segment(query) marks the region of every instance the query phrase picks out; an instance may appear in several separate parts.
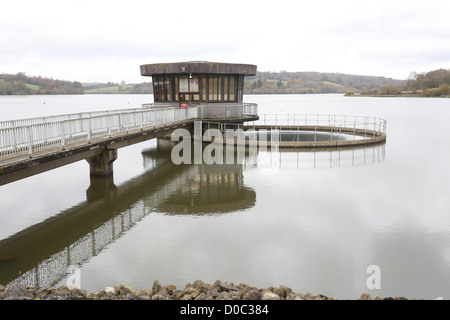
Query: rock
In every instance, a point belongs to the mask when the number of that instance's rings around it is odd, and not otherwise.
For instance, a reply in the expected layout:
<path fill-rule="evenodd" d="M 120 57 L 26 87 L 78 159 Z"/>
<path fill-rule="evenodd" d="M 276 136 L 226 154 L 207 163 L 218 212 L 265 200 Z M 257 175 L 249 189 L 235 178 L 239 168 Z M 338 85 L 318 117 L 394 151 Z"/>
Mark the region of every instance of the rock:
<path fill-rule="evenodd" d="M 24 286 L 17 282 L 15 282 L 7 288 L 6 287 L 4 300 L 14 300 L 20 298 L 28 298 L 32 299 L 33 297 L 32 296 Z"/>
<path fill-rule="evenodd" d="M 125 295 L 125 299 L 128 300 L 139 300 L 139 297 L 133 294 L 129 293 Z"/>
<path fill-rule="evenodd" d="M 131 286 L 130 286 L 126 284 L 120 284 L 119 289 L 121 295 L 126 295 L 134 292 Z"/>
<path fill-rule="evenodd" d="M 265 291 L 261 296 L 261 300 L 279 300 L 282 298 L 276 294 L 270 291 Z"/>
<path fill-rule="evenodd" d="M 108 294 L 112 294 L 115 295 L 116 293 L 116 291 L 114 287 L 104 287 L 103 291 Z"/>
<path fill-rule="evenodd" d="M 215 299 L 213 298 L 215 298 L 219 295 L 219 291 L 218 290 L 216 287 L 210 287 L 207 291 L 206 293 L 209 300 L 209 298 Z"/>
<path fill-rule="evenodd" d="M 304 297 L 305 300 L 315 300 L 314 296 L 310 293 L 309 292 L 305 294 Z"/>
<path fill-rule="evenodd" d="M 284 295 L 284 291 L 282 289 L 276 288 L 271 288 L 271 290 L 270 291 L 274 293 L 281 298 L 282 298 L 286 297 Z"/>
<path fill-rule="evenodd" d="M 196 280 L 193 284 L 192 286 L 198 289 L 203 289 L 204 285 L 205 286 L 204 282 L 200 280 Z"/>
<path fill-rule="evenodd" d="M 201 293 L 193 300 L 204 300 L 206 299 L 206 295 L 205 293 Z"/>
<path fill-rule="evenodd" d="M 191 295 L 193 298 L 194 299 L 202 293 L 198 290 L 192 287 L 188 289 L 187 293 Z"/>
<path fill-rule="evenodd" d="M 230 292 L 232 289 L 232 287 L 227 284 L 223 283 L 220 283 L 218 287 L 220 291 Z"/>
<path fill-rule="evenodd" d="M 286 286 L 282 285 L 281 286 L 280 284 L 279 289 L 283 291 L 283 296 L 285 297 L 289 296 L 287 295 L 293 292 L 292 289 Z"/>
<path fill-rule="evenodd" d="M 363 293 L 360 298 L 359 300 L 372 300 L 372 299 L 371 295 L 367 293 Z"/>
<path fill-rule="evenodd" d="M 182 290 L 177 290 L 175 285 L 162 286 L 159 280 L 155 280 L 153 284 L 152 290 L 146 289 L 140 289 L 134 292 L 130 285 L 122 284 L 118 287 L 108 286 L 101 290 L 90 293 L 83 289 L 73 288 L 63 286 L 56 288 L 40 288 L 26 287 L 17 282 L 13 283 L 6 287 L 0 285 L 0 300 L 30 300 L 34 299 L 41 300 L 78 300 L 82 299 L 93 300 L 105 300 L 109 299 L 114 300 L 336 300 L 321 294 L 313 295 L 309 292 L 304 295 L 300 293 L 293 292 L 291 288 L 281 285 L 277 288 L 271 287 L 265 289 L 252 287 L 242 283 L 235 285 L 231 282 L 222 282 L 218 280 L 213 284 L 205 284 L 202 280 L 197 280 L 193 283 L 187 283 Z M 363 293 L 358 300 L 409 300 L 403 296 L 389 297 L 383 298 L 378 296 L 373 299 L 369 293 Z M 444 300 L 444 297 L 438 297 L 434 300 Z"/>
<path fill-rule="evenodd" d="M 253 289 L 243 294 L 245 295 L 242 296 L 242 300 L 258 300 L 260 299 L 259 292 L 258 294 L 257 290 Z"/>
<path fill-rule="evenodd" d="M 157 292 L 161 291 L 162 287 L 161 282 L 159 280 L 155 280 L 153 284 L 153 285 L 152 289 L 153 293 L 159 293 Z"/>
<path fill-rule="evenodd" d="M 172 295 L 176 290 L 176 286 L 172 285 L 169 285 L 165 287 L 167 294 Z"/>
<path fill-rule="evenodd" d="M 183 295 L 180 299 L 181 300 L 193 300 L 193 299 L 192 295 L 188 294 Z"/>
<path fill-rule="evenodd" d="M 44 300 L 68 300 L 69 298 L 69 296 L 57 294 L 48 294 L 43 296 L 39 299 Z"/>
<path fill-rule="evenodd" d="M 87 295 L 87 291 L 83 289 L 74 288 L 70 290 L 70 296 L 75 298 L 82 299 L 80 298 L 85 298 Z"/>
<path fill-rule="evenodd" d="M 230 294 L 227 292 L 223 291 L 221 292 L 217 295 L 215 299 L 218 300 L 232 300 Z"/>
<path fill-rule="evenodd" d="M 59 295 L 70 295 L 71 293 L 71 289 L 70 289 L 66 286 L 62 286 L 60 287 L 55 289 L 52 293 L 52 294 Z"/>
<path fill-rule="evenodd" d="M 174 291 L 173 295 L 172 295 L 174 299 L 175 300 L 179 300 L 183 297 L 184 293 L 182 290 L 178 290 Z"/>
<path fill-rule="evenodd" d="M 135 292 L 136 295 L 142 297 L 142 296 L 146 296 L 150 297 L 154 295 L 153 294 L 152 290 L 144 289 L 140 289 Z"/>
<path fill-rule="evenodd" d="M 36 293 L 34 293 L 36 297 L 38 297 L 49 294 L 49 292 L 48 288 L 39 288 L 34 292 Z"/>
<path fill-rule="evenodd" d="M 286 297 L 286 300 L 305 300 L 302 294 L 300 293 L 288 293 Z"/>

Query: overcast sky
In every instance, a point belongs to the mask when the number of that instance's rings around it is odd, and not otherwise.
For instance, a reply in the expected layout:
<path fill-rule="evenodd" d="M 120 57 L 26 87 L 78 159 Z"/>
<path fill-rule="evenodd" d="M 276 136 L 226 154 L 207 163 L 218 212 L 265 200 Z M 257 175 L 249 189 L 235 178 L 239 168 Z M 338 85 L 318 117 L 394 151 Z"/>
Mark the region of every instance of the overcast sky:
<path fill-rule="evenodd" d="M 83 82 L 119 82 L 136 83 L 150 80 L 140 75 L 140 64 L 201 60 L 206 61 L 255 64 L 259 71 L 307 71 L 334 72 L 392 77 L 405 80 L 412 71 L 420 73 L 442 68 L 450 68 L 450 1 L 363 1 L 331 0 L 291 1 L 287 0 L 267 1 L 232 0 L 216 1 L 82 0 L 3 0 L 0 9 L 0 73 L 13 73 L 24 72 L 28 75 Z"/>

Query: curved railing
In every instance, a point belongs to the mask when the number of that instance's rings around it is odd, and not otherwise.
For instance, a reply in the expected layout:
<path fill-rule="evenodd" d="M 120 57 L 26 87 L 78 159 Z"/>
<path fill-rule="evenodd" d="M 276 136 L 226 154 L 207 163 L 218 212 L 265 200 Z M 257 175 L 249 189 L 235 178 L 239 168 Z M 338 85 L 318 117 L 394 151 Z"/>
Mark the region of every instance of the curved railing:
<path fill-rule="evenodd" d="M 342 129 L 354 129 L 354 131 L 378 132 L 381 134 L 386 132 L 386 120 L 381 118 L 375 117 L 344 115 L 311 114 L 310 114 L 261 114 L 258 121 L 249 122 L 248 125 L 270 125 L 275 127 L 280 126 L 293 126 L 302 127 L 321 128 L 319 127 L 335 128 L 334 132 L 342 131 Z"/>
<path fill-rule="evenodd" d="M 216 128 L 223 132 L 230 130 L 242 129 L 247 133 L 246 144 L 253 143 L 249 140 L 256 142 L 260 140 L 265 144 L 275 143 L 279 147 L 305 147 L 314 148 L 345 147 L 365 145 L 386 142 L 386 120 L 375 117 L 340 115 L 306 114 L 262 114 L 257 121 L 249 121 L 243 124 L 211 123 L 206 123 L 207 128 Z M 264 129 L 266 132 L 252 136 L 251 131 L 256 132 Z M 266 137 L 271 137 L 267 142 Z M 209 137 L 204 138 L 207 142 Z"/>

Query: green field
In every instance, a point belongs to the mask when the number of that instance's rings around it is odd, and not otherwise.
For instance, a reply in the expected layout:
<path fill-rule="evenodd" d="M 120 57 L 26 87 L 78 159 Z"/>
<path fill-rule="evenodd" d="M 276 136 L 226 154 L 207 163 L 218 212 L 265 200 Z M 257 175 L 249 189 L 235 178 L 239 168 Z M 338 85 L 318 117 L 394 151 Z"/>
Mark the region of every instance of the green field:
<path fill-rule="evenodd" d="M 36 90 L 36 91 L 40 89 L 40 86 L 26 83 L 25 85 L 32 90 Z"/>
<path fill-rule="evenodd" d="M 332 85 L 338 87 L 343 87 L 343 85 L 336 83 L 328 81 L 323 81 L 324 84 Z"/>
<path fill-rule="evenodd" d="M 117 93 L 121 90 L 128 90 L 132 88 L 134 86 L 130 84 L 131 85 L 118 86 L 114 86 L 102 88 L 86 90 L 85 91 L 86 94 L 100 94 L 104 93 L 106 94 Z"/>

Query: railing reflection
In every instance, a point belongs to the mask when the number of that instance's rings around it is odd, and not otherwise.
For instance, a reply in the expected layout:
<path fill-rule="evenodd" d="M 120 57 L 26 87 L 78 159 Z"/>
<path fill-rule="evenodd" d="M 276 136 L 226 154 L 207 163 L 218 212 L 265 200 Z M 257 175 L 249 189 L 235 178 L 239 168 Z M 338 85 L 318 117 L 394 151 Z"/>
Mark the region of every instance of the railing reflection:
<path fill-rule="evenodd" d="M 256 199 L 255 191 L 244 184 L 244 171 L 254 169 L 287 169 L 334 168 L 383 162 L 385 158 L 385 144 L 380 144 L 361 148 L 333 149 L 319 150 L 289 149 L 252 153 L 247 149 L 244 164 L 196 165 L 174 165 L 170 158 L 170 152 L 174 143 L 168 140 L 159 139 L 157 149 L 150 149 L 143 152 L 143 165 L 146 170 L 142 175 L 131 180 L 120 186 L 116 186 L 110 178 L 93 179 L 87 193 L 87 201 L 39 224 L 21 232 L 8 239 L 0 241 L 0 257 L 10 257 L 10 260 L 1 261 L 0 284 L 7 284 L 13 281 L 18 281 L 24 285 L 51 287 L 66 277 L 69 266 L 75 265 L 82 266 L 128 232 L 145 217 L 156 212 L 167 214 L 197 215 L 201 214 L 216 215 L 245 210 L 254 206 Z"/>
<path fill-rule="evenodd" d="M 357 166 L 379 163 L 385 161 L 385 143 L 374 144 L 374 145 L 355 147 L 341 148 L 308 149 L 292 148 L 280 149 L 273 151 L 253 153 L 247 155 L 245 164 L 245 168 L 249 168 L 292 169 L 306 169 L 333 168 Z"/>
<path fill-rule="evenodd" d="M 219 166 L 194 165 L 176 166 L 170 160 L 171 141 L 159 140 L 157 149 L 143 152 L 144 166 L 152 168 L 143 174 L 118 187 L 109 178 L 93 179 L 87 193 L 88 201 L 59 214 L 59 218 L 51 218 L 47 221 L 23 231 L 8 239 L 0 241 L 0 257 L 11 257 L 10 261 L 3 261 L 0 276 L 0 283 L 4 284 L 17 281 L 27 286 L 51 287 L 66 277 L 69 266 L 82 265 L 101 252 L 152 212 L 163 211 L 165 206 L 169 204 L 176 210 L 171 210 L 170 214 L 213 214 L 231 212 L 254 206 L 256 196 L 254 191 L 243 186 L 243 165 Z M 187 186 L 191 195 L 198 181 L 209 181 L 209 187 L 214 185 L 218 194 L 229 195 L 222 199 L 226 205 L 221 208 L 215 207 L 217 197 L 203 188 L 197 189 L 196 195 L 201 194 L 200 201 L 203 206 L 193 206 L 202 210 L 192 210 L 191 202 L 173 203 L 180 193 L 187 197 Z M 229 192 L 235 190 L 234 194 Z"/>

